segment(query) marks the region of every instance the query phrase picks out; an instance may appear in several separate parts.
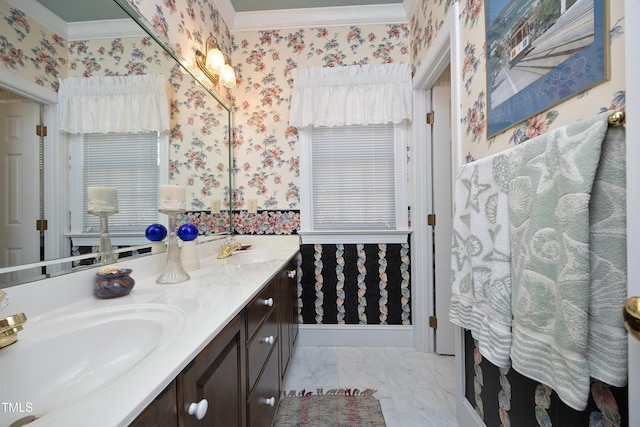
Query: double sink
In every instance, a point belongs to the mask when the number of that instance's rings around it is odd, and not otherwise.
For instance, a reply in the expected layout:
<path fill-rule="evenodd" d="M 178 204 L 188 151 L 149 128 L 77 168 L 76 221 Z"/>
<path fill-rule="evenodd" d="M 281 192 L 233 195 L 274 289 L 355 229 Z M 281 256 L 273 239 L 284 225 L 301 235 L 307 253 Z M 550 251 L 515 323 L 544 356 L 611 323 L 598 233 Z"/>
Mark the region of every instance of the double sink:
<path fill-rule="evenodd" d="M 110 301 L 102 308 L 93 300 L 86 310 L 80 305 L 71 305 L 68 309 L 62 308 L 31 319 L 25 324 L 17 342 L 0 350 L 0 426 L 24 425 L 41 418 L 44 422 L 47 415 L 62 409 L 68 410 L 87 397 L 105 390 L 139 365 L 155 358 L 171 345 L 185 330 L 187 315 L 183 309 L 166 303 L 138 302 L 123 297 L 118 305 Z M 229 268 L 279 259 L 277 252 L 269 251 L 247 250 L 235 253 L 225 260 L 203 260 L 205 264 L 212 263 Z"/>

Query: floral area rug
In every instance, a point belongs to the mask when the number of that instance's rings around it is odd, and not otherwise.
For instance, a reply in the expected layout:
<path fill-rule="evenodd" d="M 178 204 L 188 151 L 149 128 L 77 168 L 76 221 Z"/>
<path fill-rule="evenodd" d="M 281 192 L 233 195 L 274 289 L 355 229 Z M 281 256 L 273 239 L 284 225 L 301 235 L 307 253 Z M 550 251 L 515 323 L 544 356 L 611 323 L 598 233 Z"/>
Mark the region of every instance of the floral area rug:
<path fill-rule="evenodd" d="M 278 409 L 272 427 L 386 427 L 379 400 L 373 396 L 374 390 L 369 389 L 361 391 L 357 389 L 334 389 L 326 391 L 319 389 L 315 391 L 308 391 L 304 390 L 285 392 L 283 398 L 279 403 Z"/>

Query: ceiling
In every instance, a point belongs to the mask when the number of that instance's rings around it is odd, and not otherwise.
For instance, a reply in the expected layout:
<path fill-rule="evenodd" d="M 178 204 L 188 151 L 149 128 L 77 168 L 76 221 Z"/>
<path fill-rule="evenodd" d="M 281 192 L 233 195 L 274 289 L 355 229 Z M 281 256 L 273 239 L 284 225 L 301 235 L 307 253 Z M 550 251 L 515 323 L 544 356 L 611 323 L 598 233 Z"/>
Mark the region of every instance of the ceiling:
<path fill-rule="evenodd" d="M 128 16 L 114 0 L 83 0 L 82 8 L 77 6 L 77 0 L 36 0 L 52 12 L 57 15 L 66 22 L 76 22 L 111 19 L 127 18 Z"/>
<path fill-rule="evenodd" d="M 369 5 L 390 4 L 401 4 L 403 0 L 230 0 L 236 12 L 244 12 L 288 9 L 326 7 L 347 6 Z"/>
<path fill-rule="evenodd" d="M 82 9 L 77 7 L 77 0 L 36 0 L 67 22 L 72 22 L 123 18 L 128 17 L 113 0 L 84 0 Z M 228 0 L 235 12 L 276 11 L 274 10 L 346 6 L 372 6 L 386 4 L 402 4 L 403 0 Z"/>
<path fill-rule="evenodd" d="M 221 15 L 231 32 L 263 30 L 288 29 L 376 24 L 390 24 L 407 23 L 419 0 L 208 0 L 218 7 Z M 120 19 L 129 17 L 114 0 L 82 0 L 82 7 L 77 7 L 78 0 L 11 0 L 9 1 L 38 4 L 39 3 L 60 17 L 62 21 L 73 24 L 85 21 Z"/>

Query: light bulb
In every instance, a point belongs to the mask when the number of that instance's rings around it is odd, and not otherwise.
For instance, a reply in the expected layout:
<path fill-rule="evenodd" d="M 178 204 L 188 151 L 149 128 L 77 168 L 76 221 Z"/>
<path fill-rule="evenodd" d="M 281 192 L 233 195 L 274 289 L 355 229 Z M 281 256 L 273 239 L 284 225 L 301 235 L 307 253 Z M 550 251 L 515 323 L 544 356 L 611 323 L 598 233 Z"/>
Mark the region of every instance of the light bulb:
<path fill-rule="evenodd" d="M 233 88 L 236 84 L 236 78 L 234 69 L 229 64 L 225 64 L 220 71 L 220 75 L 219 79 L 220 83 L 225 87 L 229 88 Z"/>
<path fill-rule="evenodd" d="M 210 50 L 207 54 L 206 67 L 214 74 L 219 74 L 221 70 L 225 64 L 225 59 L 223 53 L 219 49 L 215 48 Z"/>

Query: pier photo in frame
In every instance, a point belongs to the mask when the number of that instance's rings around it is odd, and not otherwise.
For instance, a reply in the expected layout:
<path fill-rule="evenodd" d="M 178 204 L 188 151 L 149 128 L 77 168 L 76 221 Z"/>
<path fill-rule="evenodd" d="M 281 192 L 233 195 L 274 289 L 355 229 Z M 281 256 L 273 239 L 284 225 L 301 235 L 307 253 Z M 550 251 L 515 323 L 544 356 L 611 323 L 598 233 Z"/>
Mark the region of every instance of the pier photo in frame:
<path fill-rule="evenodd" d="M 540 112 L 609 78 L 609 40 L 607 28 L 607 0 L 485 0 L 487 43 L 487 136 L 490 137 Z"/>

